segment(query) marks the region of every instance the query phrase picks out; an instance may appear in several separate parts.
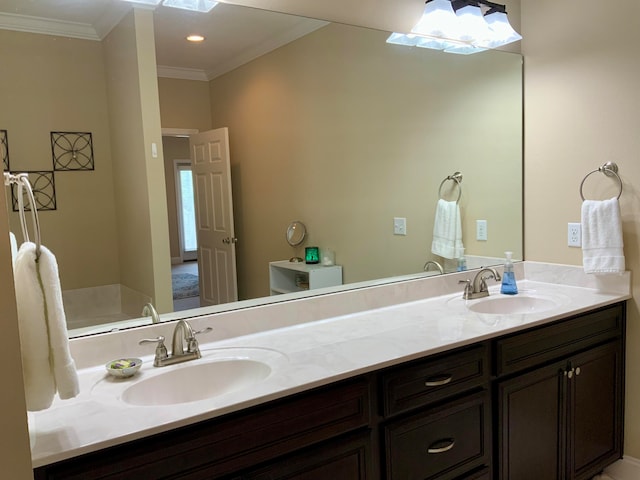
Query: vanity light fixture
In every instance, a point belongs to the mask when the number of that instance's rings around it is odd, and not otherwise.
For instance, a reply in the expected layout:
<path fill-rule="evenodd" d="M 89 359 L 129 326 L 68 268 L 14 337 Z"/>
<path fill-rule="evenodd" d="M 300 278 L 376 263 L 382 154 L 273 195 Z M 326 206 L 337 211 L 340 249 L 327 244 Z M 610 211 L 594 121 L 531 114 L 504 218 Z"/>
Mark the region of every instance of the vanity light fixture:
<path fill-rule="evenodd" d="M 505 6 L 484 0 L 426 0 L 422 16 L 409 33 L 393 33 L 387 38 L 387 43 L 441 50 L 451 53 L 470 54 L 479 52 L 511 43 L 522 38 L 510 25 L 507 16 Z"/>
<path fill-rule="evenodd" d="M 123 0 L 132 3 L 137 3 L 147 5 L 156 6 L 160 4 L 164 6 L 199 12 L 206 13 L 212 10 L 218 3 L 218 2 L 210 0 Z"/>

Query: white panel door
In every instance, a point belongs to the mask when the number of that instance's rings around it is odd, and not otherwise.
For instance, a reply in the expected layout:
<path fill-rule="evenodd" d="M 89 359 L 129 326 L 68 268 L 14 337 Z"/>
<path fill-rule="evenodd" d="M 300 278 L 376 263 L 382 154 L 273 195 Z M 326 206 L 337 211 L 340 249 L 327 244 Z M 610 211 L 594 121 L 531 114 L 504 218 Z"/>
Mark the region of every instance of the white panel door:
<path fill-rule="evenodd" d="M 236 239 L 234 231 L 228 129 L 223 128 L 195 134 L 190 136 L 190 145 L 194 184 L 196 211 L 196 224 L 198 240 L 198 250 L 200 301 L 201 305 L 215 305 L 228 302 L 237 301 L 237 280 L 235 250 Z"/>

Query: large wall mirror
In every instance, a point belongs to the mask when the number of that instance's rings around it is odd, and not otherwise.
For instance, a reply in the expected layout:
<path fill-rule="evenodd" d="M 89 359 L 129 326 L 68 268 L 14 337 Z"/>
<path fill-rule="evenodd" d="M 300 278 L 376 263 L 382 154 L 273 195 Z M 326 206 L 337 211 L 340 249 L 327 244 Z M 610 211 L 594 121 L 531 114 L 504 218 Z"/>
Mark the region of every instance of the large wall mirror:
<path fill-rule="evenodd" d="M 519 54 L 496 51 L 464 56 L 386 44 L 388 32 L 303 18 L 223 3 L 204 15 L 169 8 L 135 9 L 120 0 L 93 0 L 94 34 L 80 30 L 87 8 L 80 0 L 61 18 L 73 2 L 49 0 L 24 6 L 17 0 L 1 0 L 0 10 L 24 21 L 33 16 L 55 19 L 62 30 L 37 33 L 26 28 L 0 30 L 1 93 L 0 130 L 7 131 L 10 170 L 55 179 L 55 210 L 40 212 L 43 243 L 57 255 L 71 334 L 93 333 L 135 323 L 145 303 L 153 302 L 166 319 L 284 299 L 271 295 L 269 264 L 299 255 L 286 241 L 287 226 L 294 220 L 306 224 L 305 245 L 331 250 L 342 269 L 343 288 L 434 273 L 422 271 L 427 260 L 440 262 L 446 273 L 456 270 L 458 261 L 431 254 L 437 201 L 458 199 L 467 268 L 501 263 L 507 249 L 522 260 L 522 60 Z M 175 286 L 202 272 L 181 235 L 181 227 L 188 222 L 193 171 L 188 134 L 226 128 L 229 151 L 232 242 L 238 302 L 199 309 L 199 297 L 175 295 Z M 77 135 L 91 133 L 92 162 L 89 168 L 55 169 L 56 148 L 52 132 L 64 132 L 71 156 Z M 183 36 L 198 28 L 208 37 L 201 45 L 186 45 Z M 11 227 L 20 240 L 17 214 L 10 215 Z M 404 234 L 395 233 L 396 219 L 405 219 Z M 60 20 L 70 21 L 73 32 L 63 32 Z M 460 171 L 462 183 L 445 179 Z M 478 234 L 478 222 L 486 227 L 486 238 Z"/>

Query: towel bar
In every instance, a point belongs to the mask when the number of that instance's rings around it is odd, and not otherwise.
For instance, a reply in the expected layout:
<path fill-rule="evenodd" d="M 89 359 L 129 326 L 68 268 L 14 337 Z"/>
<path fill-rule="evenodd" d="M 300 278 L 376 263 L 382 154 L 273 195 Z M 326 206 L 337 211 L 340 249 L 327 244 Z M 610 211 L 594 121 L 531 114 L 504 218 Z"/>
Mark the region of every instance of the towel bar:
<path fill-rule="evenodd" d="M 580 185 L 580 195 L 583 201 L 585 200 L 583 193 L 583 186 L 587 178 L 594 173 L 601 172 L 610 177 L 614 177 L 617 179 L 619 186 L 619 193 L 616 198 L 619 199 L 621 195 L 623 190 L 623 186 L 622 181 L 618 173 L 618 167 L 616 163 L 612 162 L 608 162 L 601 166 L 597 169 L 590 172 L 584 177 Z"/>

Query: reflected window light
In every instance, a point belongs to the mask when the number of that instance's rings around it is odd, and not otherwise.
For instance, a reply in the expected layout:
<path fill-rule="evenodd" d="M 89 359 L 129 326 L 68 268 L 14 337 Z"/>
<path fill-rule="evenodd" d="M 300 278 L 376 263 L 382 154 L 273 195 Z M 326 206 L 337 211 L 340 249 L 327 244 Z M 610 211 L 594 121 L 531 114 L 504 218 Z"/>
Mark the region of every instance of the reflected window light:
<path fill-rule="evenodd" d="M 164 0 L 162 4 L 164 6 L 183 9 L 193 11 L 201 12 L 205 13 L 210 11 L 219 3 L 214 1 L 208 0 Z"/>
<path fill-rule="evenodd" d="M 144 5 L 157 6 L 162 3 L 163 6 L 199 12 L 206 13 L 212 10 L 218 3 L 218 2 L 210 0 L 123 0 L 131 3 L 142 4 Z"/>

